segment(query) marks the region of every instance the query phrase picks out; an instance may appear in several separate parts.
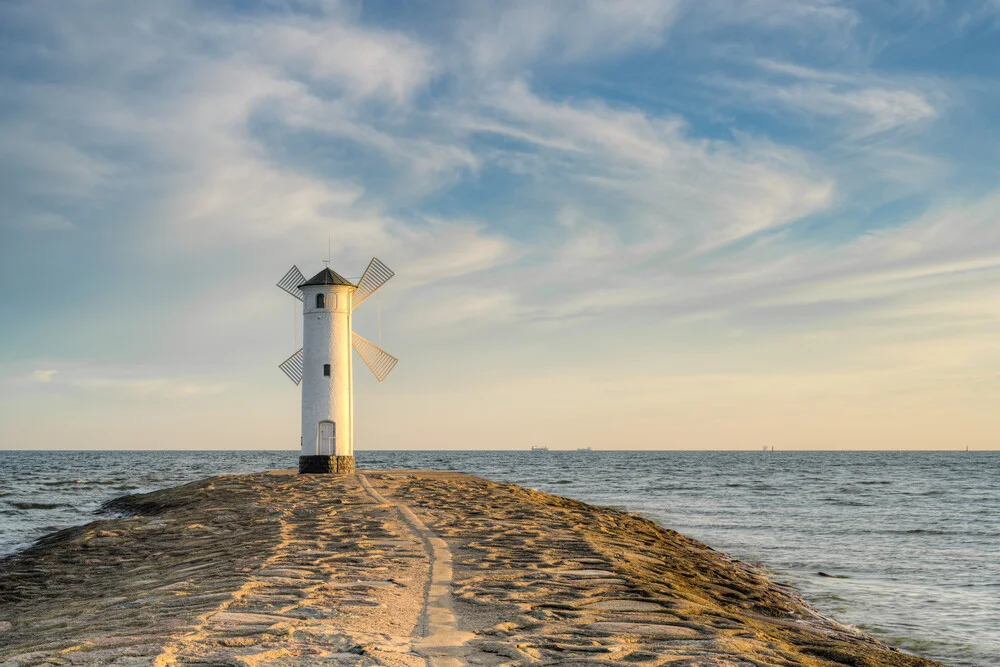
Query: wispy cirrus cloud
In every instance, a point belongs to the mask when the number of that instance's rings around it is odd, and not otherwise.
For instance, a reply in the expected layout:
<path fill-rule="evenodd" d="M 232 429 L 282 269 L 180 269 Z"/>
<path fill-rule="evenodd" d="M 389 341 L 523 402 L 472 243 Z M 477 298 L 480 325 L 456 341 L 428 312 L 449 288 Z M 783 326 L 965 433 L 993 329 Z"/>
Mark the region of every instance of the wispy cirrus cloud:
<path fill-rule="evenodd" d="M 801 121 L 818 128 L 830 123 L 849 140 L 863 140 L 892 130 L 917 129 L 938 117 L 947 101 L 943 91 L 924 91 L 914 82 L 880 80 L 876 76 L 832 70 L 826 71 L 762 58 L 758 63 L 765 76 L 758 79 L 728 78 L 717 81 L 721 86 L 739 94 L 742 104 L 751 103 L 777 116 L 797 115 Z M 919 82 L 928 87 L 930 82 Z"/>
<path fill-rule="evenodd" d="M 823 210 L 831 202 L 832 184 L 823 172 L 812 168 L 800 152 L 751 138 L 739 143 L 694 138 L 681 118 L 674 116 L 655 117 L 633 109 L 613 109 L 601 104 L 558 103 L 538 97 L 519 81 L 489 97 L 481 112 L 488 122 L 470 121 L 467 130 L 485 138 L 490 148 L 489 159 L 530 177 L 536 186 L 520 194 L 546 207 L 556 224 L 547 236 L 557 243 L 544 277 L 535 276 L 536 284 L 574 283 L 580 271 L 600 271 L 610 281 L 644 281 L 631 267 L 660 259 L 667 268 L 678 259 L 693 257 Z M 498 143 L 505 138 L 516 142 L 509 146 Z"/>
<path fill-rule="evenodd" d="M 227 383 L 216 380 L 207 380 L 186 374 L 137 369 L 131 366 L 101 366 L 70 360 L 58 361 L 58 369 L 39 369 L 19 378 L 15 369 L 13 376 L 6 374 L 0 375 L 0 380 L 11 391 L 18 387 L 25 391 L 25 383 L 35 386 L 27 391 L 63 396 L 84 393 L 96 396 L 103 394 L 126 398 L 149 399 L 164 398 L 179 399 L 220 394 L 227 390 Z"/>
<path fill-rule="evenodd" d="M 30 378 L 33 382 L 44 383 L 48 383 L 52 381 L 58 371 L 50 369 L 44 370 L 36 370 L 31 373 Z"/>
<path fill-rule="evenodd" d="M 572 3 L 537 3 L 518 0 L 499 4 L 479 3 L 466 4 L 460 14 L 455 38 L 460 58 L 467 58 L 478 73 L 517 73 L 533 63 L 542 62 L 557 64 L 614 56 L 637 49 L 648 49 L 662 44 L 683 3 L 679 0 L 628 0 L 621 3 L 608 0 L 588 0 Z"/>

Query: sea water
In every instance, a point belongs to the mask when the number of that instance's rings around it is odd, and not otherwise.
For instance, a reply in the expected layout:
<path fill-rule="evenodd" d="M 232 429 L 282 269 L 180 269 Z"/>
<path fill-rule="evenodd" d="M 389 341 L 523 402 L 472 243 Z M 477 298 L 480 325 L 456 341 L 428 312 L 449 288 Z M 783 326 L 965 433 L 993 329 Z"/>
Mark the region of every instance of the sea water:
<path fill-rule="evenodd" d="M 1000 665 L 1000 453 L 926 452 L 361 452 L 356 453 L 359 467 L 458 470 L 603 505 L 628 509 L 767 570 L 773 579 L 795 585 L 816 608 L 840 621 L 866 630 L 905 650 L 956 666 L 993 667 Z M 122 494 L 150 491 L 212 475 L 296 467 L 298 452 L 0 452 L 0 554 L 20 550 L 47 532 L 97 519 L 93 513 L 104 501 Z"/>

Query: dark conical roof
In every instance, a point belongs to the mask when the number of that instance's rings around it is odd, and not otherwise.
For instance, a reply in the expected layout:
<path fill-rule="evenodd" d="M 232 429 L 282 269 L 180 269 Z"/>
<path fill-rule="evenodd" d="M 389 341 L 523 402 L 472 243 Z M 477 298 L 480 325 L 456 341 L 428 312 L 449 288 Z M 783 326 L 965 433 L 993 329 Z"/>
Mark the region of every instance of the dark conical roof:
<path fill-rule="evenodd" d="M 300 288 L 307 286 L 320 285 L 338 285 L 353 286 L 355 285 L 329 268 L 325 268 L 306 282 L 298 286 Z"/>

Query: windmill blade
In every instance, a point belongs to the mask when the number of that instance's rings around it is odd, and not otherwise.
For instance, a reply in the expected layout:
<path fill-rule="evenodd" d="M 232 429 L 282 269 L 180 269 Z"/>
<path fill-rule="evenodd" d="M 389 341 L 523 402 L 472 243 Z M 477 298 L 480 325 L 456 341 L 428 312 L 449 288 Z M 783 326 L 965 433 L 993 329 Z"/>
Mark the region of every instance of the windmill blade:
<path fill-rule="evenodd" d="M 303 378 L 304 369 L 303 354 L 303 350 L 301 347 L 299 350 L 279 365 L 279 367 L 296 385 L 300 384 Z"/>
<path fill-rule="evenodd" d="M 357 334 L 352 332 L 352 340 L 354 349 L 358 352 L 360 356 L 379 382 L 382 382 L 397 363 L 398 359 L 389 354 L 371 342 Z"/>
<path fill-rule="evenodd" d="M 297 287 L 307 281 L 297 266 L 294 265 L 277 284 L 277 286 L 299 300 L 303 302 L 303 292 Z"/>
<path fill-rule="evenodd" d="M 376 257 L 373 257 L 370 263 L 362 276 L 358 282 L 358 286 L 352 297 L 352 309 L 355 308 L 363 302 L 391 278 L 395 275 L 392 271 Z"/>

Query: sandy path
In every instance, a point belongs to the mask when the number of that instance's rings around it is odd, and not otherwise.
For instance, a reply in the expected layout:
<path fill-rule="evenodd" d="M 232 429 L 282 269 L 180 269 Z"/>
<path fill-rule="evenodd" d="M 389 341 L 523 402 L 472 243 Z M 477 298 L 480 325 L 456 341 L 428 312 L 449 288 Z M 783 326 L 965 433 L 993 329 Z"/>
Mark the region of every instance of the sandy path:
<path fill-rule="evenodd" d="M 452 601 L 453 576 L 452 555 L 447 543 L 428 528 L 424 522 L 403 502 L 387 500 L 373 488 L 364 475 L 358 475 L 363 488 L 377 503 L 393 506 L 416 535 L 424 542 L 429 558 L 429 577 L 425 594 L 420 636 L 413 639 L 413 648 L 423 656 L 431 667 L 459 667 L 466 664 L 461 658 L 467 651 L 464 644 L 475 636 L 471 633 L 464 632 L 459 629 Z"/>

